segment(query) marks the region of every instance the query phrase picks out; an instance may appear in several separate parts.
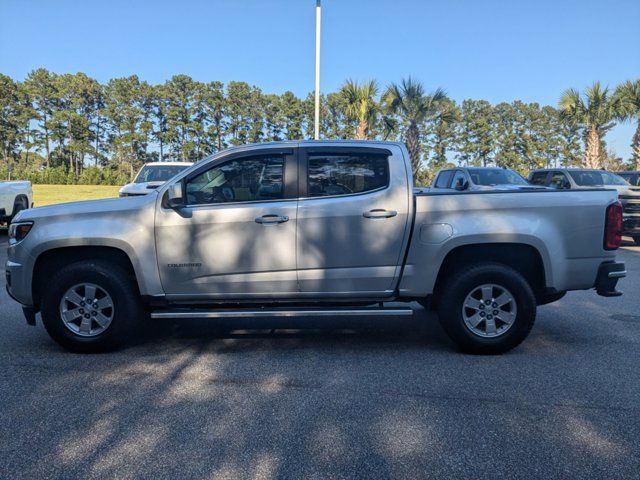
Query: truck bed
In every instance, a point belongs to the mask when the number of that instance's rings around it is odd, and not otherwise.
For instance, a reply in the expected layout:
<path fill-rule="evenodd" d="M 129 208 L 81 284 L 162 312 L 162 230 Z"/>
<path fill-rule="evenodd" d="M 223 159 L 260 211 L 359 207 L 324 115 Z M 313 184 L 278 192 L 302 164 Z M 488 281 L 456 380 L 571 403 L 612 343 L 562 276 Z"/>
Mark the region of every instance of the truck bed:
<path fill-rule="evenodd" d="M 600 262 L 615 258 L 615 252 L 603 250 L 603 234 L 606 206 L 617 200 L 617 191 L 601 189 L 597 190 L 566 190 L 459 192 L 414 192 L 415 221 L 405 267 L 400 284 L 400 293 L 406 295 L 424 295 L 432 293 L 436 278 L 436 269 L 424 268 L 431 265 L 441 265 L 447 255 L 457 248 L 476 243 L 509 243 L 529 245 L 539 253 L 544 265 L 546 285 L 559 291 L 592 288 Z"/>

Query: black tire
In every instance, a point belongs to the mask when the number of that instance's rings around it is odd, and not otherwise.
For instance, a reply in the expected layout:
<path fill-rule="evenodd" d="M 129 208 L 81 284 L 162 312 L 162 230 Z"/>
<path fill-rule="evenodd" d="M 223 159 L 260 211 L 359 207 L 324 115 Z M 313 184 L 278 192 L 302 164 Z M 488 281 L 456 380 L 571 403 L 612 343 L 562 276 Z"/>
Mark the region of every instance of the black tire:
<path fill-rule="evenodd" d="M 640 235 L 636 235 L 632 237 L 636 245 L 640 246 Z"/>
<path fill-rule="evenodd" d="M 135 280 L 130 273 L 118 266 L 102 260 L 86 260 L 69 265 L 57 272 L 48 282 L 42 296 L 41 311 L 43 323 L 48 333 L 56 342 L 69 351 L 80 353 L 95 353 L 109 351 L 122 347 L 133 337 L 137 326 L 144 320 L 146 313 L 143 309 Z M 60 312 L 60 304 L 66 292 L 74 286 L 83 283 L 90 283 L 98 286 L 110 295 L 114 303 L 113 316 L 110 324 L 103 332 L 91 337 L 82 336 L 70 330 L 63 322 Z"/>
<path fill-rule="evenodd" d="M 565 296 L 567 292 L 563 290 L 563 292 L 554 293 L 550 294 L 542 294 L 537 297 L 537 306 L 546 305 L 555 302 L 561 299 Z"/>
<path fill-rule="evenodd" d="M 536 313 L 536 298 L 527 280 L 514 269 L 504 265 L 495 263 L 480 263 L 453 272 L 448 276 L 439 292 L 438 307 L 438 315 L 442 326 L 448 335 L 461 351 L 473 354 L 501 354 L 514 348 L 526 338 L 531 330 L 535 321 Z M 517 308 L 517 313 L 510 327 L 503 333 L 494 337 L 486 338 L 472 332 L 465 323 L 463 315 L 463 307 L 466 297 L 475 289 L 484 284 L 493 284 L 508 290 L 513 297 Z"/>

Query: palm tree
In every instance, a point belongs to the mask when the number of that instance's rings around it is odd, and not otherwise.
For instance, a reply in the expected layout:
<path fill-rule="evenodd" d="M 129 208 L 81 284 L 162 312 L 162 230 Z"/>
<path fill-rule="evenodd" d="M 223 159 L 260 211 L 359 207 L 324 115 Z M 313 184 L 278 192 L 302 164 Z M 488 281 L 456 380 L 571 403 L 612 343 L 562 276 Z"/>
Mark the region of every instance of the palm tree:
<path fill-rule="evenodd" d="M 438 89 L 429 95 L 425 95 L 423 85 L 409 78 L 403 79 L 399 85 L 394 83 L 389 86 L 383 96 L 383 101 L 387 110 L 391 113 L 400 116 L 406 127 L 405 140 L 414 172 L 418 171 L 421 160 L 420 126 L 438 113 L 440 103 L 448 97 L 442 89 Z"/>
<path fill-rule="evenodd" d="M 356 139 L 362 140 L 368 138 L 369 131 L 374 122 L 379 109 L 376 99 L 378 92 L 378 88 L 377 83 L 373 80 L 365 82 L 361 85 L 357 82 L 349 79 L 345 83 L 341 88 L 339 92 L 341 97 L 344 114 L 350 119 L 358 122 L 356 130 Z"/>
<path fill-rule="evenodd" d="M 588 168 L 600 168 L 603 155 L 602 144 L 602 139 L 605 133 L 614 125 L 613 121 L 618 115 L 618 102 L 610 95 L 608 87 L 602 87 L 599 82 L 595 82 L 592 86 L 586 89 L 583 96 L 576 89 L 569 89 L 562 94 L 559 103 L 561 118 L 571 125 L 583 128 L 586 146 L 584 166 Z"/>
<path fill-rule="evenodd" d="M 633 81 L 627 81 L 617 87 L 614 96 L 619 104 L 619 114 L 621 119 L 626 120 L 636 120 L 637 124 L 635 133 L 632 142 L 632 159 L 634 160 L 636 169 L 640 169 L 640 79 Z"/>

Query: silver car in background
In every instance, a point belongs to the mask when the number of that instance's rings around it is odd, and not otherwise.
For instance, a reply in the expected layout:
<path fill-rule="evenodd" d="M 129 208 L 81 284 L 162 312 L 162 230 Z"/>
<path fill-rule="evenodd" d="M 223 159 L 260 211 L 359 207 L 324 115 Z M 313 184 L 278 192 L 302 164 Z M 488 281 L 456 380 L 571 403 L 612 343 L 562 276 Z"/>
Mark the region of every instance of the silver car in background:
<path fill-rule="evenodd" d="M 119 192 L 119 197 L 124 197 L 141 195 L 145 195 L 158 187 L 193 164 L 192 162 L 151 162 L 143 165 L 137 174 L 133 182 L 127 184 L 122 187 Z"/>
<path fill-rule="evenodd" d="M 464 191 L 512 190 L 534 190 L 545 189 L 542 187 L 533 187 L 518 173 L 510 169 L 495 167 L 457 167 L 459 168 L 441 170 L 437 175 L 430 190 L 435 192 L 451 190 Z"/>
<path fill-rule="evenodd" d="M 640 187 L 633 186 L 618 174 L 604 170 L 600 170 L 573 168 L 559 168 L 557 169 L 543 169 L 535 170 L 530 173 L 529 180 L 533 185 L 545 186 L 557 190 L 594 189 L 608 188 L 616 190 L 620 201 L 623 207 L 623 234 L 632 237 L 636 244 L 640 245 Z"/>

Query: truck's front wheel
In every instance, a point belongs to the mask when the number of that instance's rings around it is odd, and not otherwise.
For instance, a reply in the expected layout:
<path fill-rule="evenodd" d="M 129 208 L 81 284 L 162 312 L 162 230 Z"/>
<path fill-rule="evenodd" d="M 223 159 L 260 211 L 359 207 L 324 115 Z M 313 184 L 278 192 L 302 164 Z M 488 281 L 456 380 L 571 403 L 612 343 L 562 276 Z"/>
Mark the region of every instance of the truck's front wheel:
<path fill-rule="evenodd" d="M 449 275 L 439 292 L 438 311 L 441 324 L 450 337 L 462 351 L 477 354 L 496 354 L 503 353 L 515 347 L 523 341 L 529 333 L 534 323 L 536 314 L 536 300 L 533 291 L 525 278 L 515 270 L 505 265 L 493 263 L 485 263 L 457 270 Z"/>
<path fill-rule="evenodd" d="M 87 260 L 70 265 L 57 272 L 44 288 L 41 305 L 42 320 L 47 331 L 56 342 L 70 351 L 88 353 L 107 351 L 122 346 L 129 337 L 132 329 L 144 315 L 135 283 L 128 272 L 118 266 L 99 260 Z"/>

